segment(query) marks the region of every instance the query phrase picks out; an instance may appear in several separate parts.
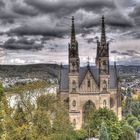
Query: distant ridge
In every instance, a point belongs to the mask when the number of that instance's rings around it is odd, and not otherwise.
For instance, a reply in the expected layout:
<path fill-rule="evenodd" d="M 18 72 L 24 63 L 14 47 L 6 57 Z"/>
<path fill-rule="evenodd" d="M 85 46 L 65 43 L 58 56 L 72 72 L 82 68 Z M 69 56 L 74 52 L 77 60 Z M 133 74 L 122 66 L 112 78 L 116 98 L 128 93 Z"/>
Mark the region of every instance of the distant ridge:
<path fill-rule="evenodd" d="M 29 64 L 25 65 L 0 65 L 0 78 L 19 77 L 24 79 L 29 78 L 33 78 L 44 79 L 44 80 L 52 78 L 58 78 L 60 73 L 60 66 L 57 64 Z M 140 65 L 128 65 L 130 66 L 122 65 L 117 65 L 117 69 L 120 75 L 126 75 L 124 74 L 131 75 L 140 75 Z M 63 65 L 63 68 L 67 68 L 69 66 L 67 65 Z M 112 66 L 113 68 L 113 65 Z"/>
<path fill-rule="evenodd" d="M 45 80 L 49 78 L 58 78 L 59 74 L 60 66 L 56 64 L 29 64 L 25 65 L 0 65 L 0 77 L 2 78 L 15 77 L 19 77 L 24 79 L 27 78 L 34 78 L 43 79 Z"/>

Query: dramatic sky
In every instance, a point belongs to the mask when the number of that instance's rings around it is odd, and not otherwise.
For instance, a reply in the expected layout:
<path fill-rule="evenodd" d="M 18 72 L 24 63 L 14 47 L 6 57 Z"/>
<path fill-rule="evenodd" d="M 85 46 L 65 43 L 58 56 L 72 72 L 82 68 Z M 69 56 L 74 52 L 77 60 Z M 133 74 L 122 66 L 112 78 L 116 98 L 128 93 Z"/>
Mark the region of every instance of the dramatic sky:
<path fill-rule="evenodd" d="M 102 14 L 105 16 L 106 26 L 107 39 L 110 43 L 110 60 L 112 64 L 115 60 L 119 64 L 126 64 L 124 65 L 133 64 L 140 64 L 140 0 L 0 0 L 0 64 L 19 64 L 42 63 L 61 63 L 66 64 L 68 61 L 68 44 L 70 40 L 71 16 L 75 16 L 76 37 L 79 44 L 80 59 L 82 64 L 86 64 L 88 56 L 92 65 L 96 62 L 94 60 L 96 53 L 96 40 L 100 38 L 100 33 L 101 29 L 100 27 Z"/>

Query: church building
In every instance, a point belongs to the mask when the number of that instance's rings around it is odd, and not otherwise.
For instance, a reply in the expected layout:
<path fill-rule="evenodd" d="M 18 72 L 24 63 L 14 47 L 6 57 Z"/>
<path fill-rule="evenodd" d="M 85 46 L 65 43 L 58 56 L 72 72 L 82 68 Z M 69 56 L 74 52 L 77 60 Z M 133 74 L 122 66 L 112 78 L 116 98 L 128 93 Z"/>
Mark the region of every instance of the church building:
<path fill-rule="evenodd" d="M 105 24 L 104 17 L 103 15 L 101 22 L 102 20 L 101 27 L 101 37 L 100 41 L 97 41 L 97 49 L 96 58 L 95 62 L 96 66 L 90 66 L 89 62 L 86 67 L 80 67 L 80 61 L 79 56 L 78 43 L 76 39 L 75 27 L 74 22 L 74 17 L 72 17 L 71 38 L 71 40 L 68 46 L 68 53 L 69 51 L 68 60 L 68 66 L 61 66 L 59 91 L 58 94 L 61 99 L 68 102 L 69 106 L 69 117 L 71 122 L 72 122 L 76 129 L 80 129 L 85 123 L 87 115 L 93 110 L 105 107 L 111 110 L 113 110 L 116 115 L 120 120 L 122 116 L 121 99 L 121 97 L 118 86 L 117 68 L 115 64 L 113 66 L 109 64 L 109 44 L 106 40 Z"/>

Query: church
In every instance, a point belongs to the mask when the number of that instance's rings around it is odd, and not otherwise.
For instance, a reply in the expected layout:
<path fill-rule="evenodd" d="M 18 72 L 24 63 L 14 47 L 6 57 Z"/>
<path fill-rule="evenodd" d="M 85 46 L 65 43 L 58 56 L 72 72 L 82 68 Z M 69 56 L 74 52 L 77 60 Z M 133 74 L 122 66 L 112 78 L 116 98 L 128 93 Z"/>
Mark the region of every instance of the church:
<path fill-rule="evenodd" d="M 81 129 L 82 127 L 85 123 L 87 115 L 92 111 L 96 109 L 103 108 L 105 107 L 111 110 L 113 110 L 116 115 L 120 119 L 122 118 L 121 97 L 121 95 L 119 91 L 118 79 L 116 63 L 113 66 L 109 64 L 109 44 L 106 40 L 105 21 L 104 17 L 103 15 L 101 22 L 101 35 L 100 42 L 98 39 L 97 44 L 97 50 L 95 62 L 96 66 L 90 66 L 89 62 L 86 67 L 80 67 L 79 51 L 78 47 L 78 43 L 76 39 L 75 27 L 74 22 L 74 17 L 72 17 L 71 38 L 68 48 L 69 55 L 68 56 L 68 66 L 62 66 L 61 69 L 60 75 L 59 90 L 58 94 L 60 98 L 61 99 L 68 102 L 69 112 L 69 117 L 71 122 L 75 127 L 75 129 Z"/>

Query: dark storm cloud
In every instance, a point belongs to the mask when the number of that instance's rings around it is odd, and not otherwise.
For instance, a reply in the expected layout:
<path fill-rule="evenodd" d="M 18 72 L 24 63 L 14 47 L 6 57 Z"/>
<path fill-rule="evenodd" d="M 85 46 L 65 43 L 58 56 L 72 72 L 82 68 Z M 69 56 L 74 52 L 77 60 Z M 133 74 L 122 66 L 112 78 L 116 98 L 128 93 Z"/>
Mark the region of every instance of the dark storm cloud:
<path fill-rule="evenodd" d="M 97 43 L 97 41 L 99 38 L 97 36 L 93 38 L 84 38 L 85 42 L 86 40 L 88 44 L 95 43 Z"/>
<path fill-rule="evenodd" d="M 3 24 L 10 23 L 14 23 L 14 20 L 19 16 L 13 13 L 11 13 L 4 11 L 0 11 L 0 20 L 1 20 Z"/>
<path fill-rule="evenodd" d="M 134 50 L 126 50 L 125 52 L 121 52 L 116 50 L 112 50 L 111 53 L 113 54 L 125 56 L 125 55 L 130 56 L 135 56 L 140 54 L 140 53 Z"/>
<path fill-rule="evenodd" d="M 34 16 L 38 15 L 38 11 L 34 8 L 23 3 L 16 2 L 14 3 L 13 4 L 12 8 L 13 12 L 14 12 L 21 15 L 30 16 Z"/>
<path fill-rule="evenodd" d="M 28 40 L 27 38 L 23 37 L 24 38 L 16 39 L 10 38 L 10 39 L 6 41 L 2 47 L 6 49 L 17 50 L 41 50 L 43 47 L 44 46 L 40 43 L 36 43 L 35 40 L 32 39 Z"/>
<path fill-rule="evenodd" d="M 119 54 L 121 52 L 116 51 L 118 50 L 114 50 L 110 52 L 113 54 Z"/>
<path fill-rule="evenodd" d="M 93 0 L 95 1 L 91 0 L 76 0 L 78 1 L 72 0 L 66 0 L 68 1 L 64 0 L 54 1 L 36 0 L 24 0 L 24 2 L 25 2 L 29 5 L 33 6 L 39 10 L 46 13 L 54 13 L 55 15 L 64 16 L 62 15 L 67 15 L 73 13 L 79 9 L 84 9 L 88 11 L 102 11 L 103 8 L 115 8 L 115 5 L 112 0 Z"/>
<path fill-rule="evenodd" d="M 0 6 L 1 8 L 5 7 L 5 3 L 1 0 L 0 1 Z"/>
<path fill-rule="evenodd" d="M 134 10 L 129 14 L 132 18 L 139 17 L 140 15 L 140 4 L 137 4 L 134 8 Z"/>
<path fill-rule="evenodd" d="M 24 25 L 26 26 L 21 26 L 17 28 L 13 29 L 8 32 L 9 35 L 16 35 L 20 36 L 29 35 L 39 35 L 53 37 L 57 37 L 62 38 L 65 34 L 66 36 L 67 31 L 68 31 L 67 29 L 62 27 L 58 27 L 50 28 L 46 26 L 47 27 L 43 27 L 39 25 L 32 26 L 32 25 L 30 26 L 26 25 L 28 26 Z"/>
<path fill-rule="evenodd" d="M 120 28 L 118 27 L 123 28 L 133 27 L 134 25 L 133 20 L 129 17 L 125 15 L 118 10 L 116 10 L 112 11 L 112 12 L 107 14 L 106 17 L 106 23 L 110 26 Z"/>

